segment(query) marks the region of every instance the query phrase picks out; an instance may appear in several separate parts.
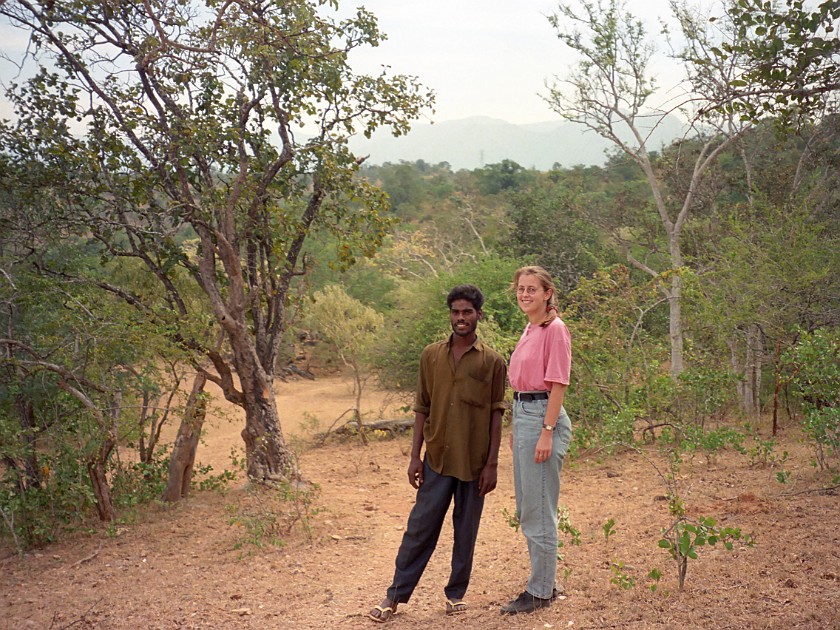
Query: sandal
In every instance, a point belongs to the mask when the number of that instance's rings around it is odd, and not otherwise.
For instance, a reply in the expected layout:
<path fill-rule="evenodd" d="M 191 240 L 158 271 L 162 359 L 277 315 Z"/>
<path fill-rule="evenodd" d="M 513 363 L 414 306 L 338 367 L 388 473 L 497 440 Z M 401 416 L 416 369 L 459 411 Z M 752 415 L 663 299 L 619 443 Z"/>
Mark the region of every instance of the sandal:
<path fill-rule="evenodd" d="M 383 607 L 378 605 L 373 608 L 369 614 L 369 617 L 373 620 L 380 623 L 384 623 L 388 621 L 396 614 L 393 606 L 387 606 Z M 377 616 L 373 615 L 374 611 L 378 611 L 379 615 Z"/>
<path fill-rule="evenodd" d="M 457 601 L 447 600 L 446 605 L 446 614 L 448 615 L 459 614 L 467 612 L 468 608 L 467 604 L 462 601 Z"/>

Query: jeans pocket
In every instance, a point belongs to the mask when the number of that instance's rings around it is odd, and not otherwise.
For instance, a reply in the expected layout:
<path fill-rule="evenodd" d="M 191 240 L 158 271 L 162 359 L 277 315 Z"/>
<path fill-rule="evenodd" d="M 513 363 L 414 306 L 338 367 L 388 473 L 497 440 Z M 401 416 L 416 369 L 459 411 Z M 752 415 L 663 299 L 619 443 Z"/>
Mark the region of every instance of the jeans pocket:
<path fill-rule="evenodd" d="M 531 401 L 521 401 L 519 404 L 524 415 L 544 420 L 547 405 L 546 401 L 538 400 Z"/>

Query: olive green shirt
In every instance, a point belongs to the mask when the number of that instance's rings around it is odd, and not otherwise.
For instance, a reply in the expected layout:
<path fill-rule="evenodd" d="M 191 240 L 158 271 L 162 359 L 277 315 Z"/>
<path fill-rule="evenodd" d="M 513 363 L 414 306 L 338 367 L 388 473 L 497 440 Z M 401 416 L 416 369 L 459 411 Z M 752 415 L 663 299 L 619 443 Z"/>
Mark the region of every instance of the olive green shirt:
<path fill-rule="evenodd" d="M 421 354 L 414 411 L 428 416 L 425 421 L 423 435 L 426 446 L 427 463 L 435 472 L 464 481 L 477 480 L 487 461 L 490 443 L 490 429 L 492 412 L 505 409 L 506 364 L 500 355 L 477 339 L 461 358 L 456 370 L 450 346 L 452 335 L 448 340 L 428 345 Z"/>

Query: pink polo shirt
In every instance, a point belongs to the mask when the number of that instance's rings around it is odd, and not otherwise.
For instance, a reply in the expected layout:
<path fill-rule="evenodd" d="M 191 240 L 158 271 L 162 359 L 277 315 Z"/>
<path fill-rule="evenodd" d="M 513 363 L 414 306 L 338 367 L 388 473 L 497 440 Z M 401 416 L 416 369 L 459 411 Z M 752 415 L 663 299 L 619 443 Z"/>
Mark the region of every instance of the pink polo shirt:
<path fill-rule="evenodd" d="M 509 378 L 511 385 L 515 391 L 550 391 L 553 383 L 569 384 L 571 363 L 571 337 L 566 325 L 560 318 L 556 318 L 545 327 L 527 325 L 510 359 Z"/>

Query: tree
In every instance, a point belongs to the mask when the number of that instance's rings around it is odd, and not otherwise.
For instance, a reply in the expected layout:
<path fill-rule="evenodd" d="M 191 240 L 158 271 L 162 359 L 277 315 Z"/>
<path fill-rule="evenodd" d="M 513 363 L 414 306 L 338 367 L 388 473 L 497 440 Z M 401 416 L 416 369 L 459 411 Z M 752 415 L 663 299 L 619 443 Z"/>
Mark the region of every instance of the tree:
<path fill-rule="evenodd" d="M 730 113 L 715 118 L 707 114 L 695 130 L 697 147 L 688 157 L 685 168 L 689 177 L 681 194 L 676 194 L 666 186 L 669 163 L 659 160 L 647 144 L 647 131 L 667 113 L 644 110 L 657 87 L 648 67 L 654 51 L 643 24 L 626 11 L 620 0 L 609 0 L 607 5 L 581 0 L 579 6 L 563 5 L 549 19 L 560 40 L 579 55 L 580 61 L 569 78 L 550 87 L 546 98 L 551 107 L 564 118 L 585 126 L 612 142 L 618 150 L 630 157 L 643 172 L 650 188 L 653 212 L 657 218 L 660 234 L 652 233 L 655 224 L 646 219 L 635 224 L 614 224 L 611 234 L 632 265 L 659 280 L 659 286 L 669 305 L 671 372 L 675 378 L 684 368 L 684 336 L 681 297 L 683 286 L 682 268 L 685 264 L 682 248 L 683 229 L 697 203 L 696 194 L 699 185 L 720 153 L 747 129 Z M 715 43 L 700 17 L 674 2 L 672 6 L 687 47 L 677 56 L 684 61 L 690 89 L 685 106 L 700 100 L 704 103 L 718 103 L 729 94 L 729 82 L 736 59 L 716 63 L 710 51 Z M 675 166 L 682 166 L 684 158 L 678 154 Z"/>
<path fill-rule="evenodd" d="M 137 426 L 138 408 L 146 409 L 147 378 L 161 360 L 149 325 L 139 319 L 129 306 L 115 298 L 103 299 L 92 286 L 48 280 L 14 261 L 22 244 L 0 239 L 2 279 L 0 298 L 5 307 L 0 315 L 0 367 L 5 377 L 0 392 L 0 455 L 9 468 L 2 481 L 8 483 L 13 473 L 19 480 L 2 501 L 15 497 L 10 510 L 27 533 L 21 537 L 28 544 L 42 541 L 33 522 L 41 518 L 63 521 L 77 516 L 80 507 L 93 503 L 101 520 L 111 521 L 117 515 L 110 479 L 115 449 L 121 437 L 137 434 L 145 428 Z M 69 256 L 69 247 L 59 251 L 69 259 L 67 264 L 86 264 Z M 79 482 L 86 474 L 91 484 L 82 490 Z M 40 502 L 51 496 L 49 510 Z"/>
<path fill-rule="evenodd" d="M 782 127 L 808 118 L 821 116 L 826 109 L 837 110 L 837 94 L 840 89 L 840 39 L 837 34 L 840 23 L 840 4 L 834 0 L 824 0 L 815 6 L 802 0 L 786 0 L 782 3 L 753 0 L 739 0 L 728 3 L 725 17 L 733 24 L 738 37 L 730 42 L 724 42 L 714 52 L 719 59 L 734 57 L 741 59 L 741 74 L 732 81 L 733 95 L 721 105 L 754 121 L 764 116 L 777 116 Z"/>
<path fill-rule="evenodd" d="M 794 346 L 801 335 L 820 329 L 831 330 L 840 323 L 840 282 L 835 271 L 840 262 L 838 234 L 829 223 L 817 220 L 812 207 L 804 202 L 770 206 L 759 196 L 751 207 L 745 204 L 730 210 L 729 216 L 722 218 L 725 228 L 719 239 L 700 295 L 694 296 L 698 303 L 692 309 L 700 327 L 713 330 L 717 339 L 725 338 L 734 371 L 742 377 L 738 385 L 746 412 L 759 412 L 760 379 L 765 347 L 779 344 L 780 350 L 787 351 Z M 726 356 L 725 348 L 717 348 L 718 356 Z M 714 354 L 714 341 L 705 344 Z M 745 341 L 737 344 L 739 334 Z"/>
<path fill-rule="evenodd" d="M 384 324 L 383 315 L 348 295 L 339 285 L 331 285 L 315 293 L 310 319 L 313 327 L 339 356 L 344 364 L 351 369 L 354 381 L 355 406 L 352 410 L 358 431 L 363 443 L 367 444 L 361 413 L 361 401 L 364 385 L 370 375 L 368 371 L 373 348 Z"/>
<path fill-rule="evenodd" d="M 206 376 L 200 372 L 195 377 L 191 391 L 187 401 L 184 416 L 179 428 L 170 458 L 169 465 L 169 474 L 167 486 L 162 495 L 163 500 L 172 502 L 188 496 L 193 473 L 195 455 L 206 415 L 207 403 L 204 388 L 206 381 Z"/>
<path fill-rule="evenodd" d="M 244 410 L 247 472 L 253 480 L 273 480 L 296 474 L 296 465 L 282 435 L 273 387 L 276 359 L 295 279 L 307 270 L 302 248 L 310 234 L 322 229 L 333 233 L 343 266 L 372 253 L 385 235 L 387 203 L 378 189 L 355 177 L 359 162 L 346 146 L 349 135 L 388 125 L 399 135 L 432 99 L 412 77 L 356 75 L 348 64 L 348 53 L 361 46 L 377 46 L 382 39 L 374 17 L 364 9 L 341 22 L 328 14 L 338 3 L 324 0 L 209 2 L 169 0 L 104 3 L 90 1 L 39 4 L 18 0 L 0 5 L 0 16 L 30 33 L 37 72 L 24 86 L 11 90 L 19 120 L 2 128 L 2 149 L 16 165 L 42 171 L 41 196 L 52 199 L 52 221 L 71 233 L 98 243 L 102 257 L 140 259 L 164 289 L 164 300 L 150 303 L 141 294 L 100 281 L 99 287 L 122 297 L 150 317 L 166 317 L 172 337 L 203 353 L 214 367 L 199 366 L 207 379 L 220 385 L 226 398 Z M 185 322 L 203 310 L 210 313 L 228 338 L 230 357 L 194 338 Z M 204 296 L 200 310 L 186 302 L 179 282 L 190 281 Z"/>
<path fill-rule="evenodd" d="M 586 205 L 581 199 L 585 193 L 572 187 L 570 183 L 571 177 L 563 178 L 559 172 L 553 171 L 548 178 L 542 178 L 526 189 L 510 194 L 506 217 L 510 227 L 497 244 L 498 248 L 518 260 L 526 260 L 539 265 L 550 271 L 561 295 L 574 288 L 580 278 L 594 273 L 601 261 L 603 248 L 599 242 L 601 235 L 595 222 L 579 217 L 577 204 Z"/>

